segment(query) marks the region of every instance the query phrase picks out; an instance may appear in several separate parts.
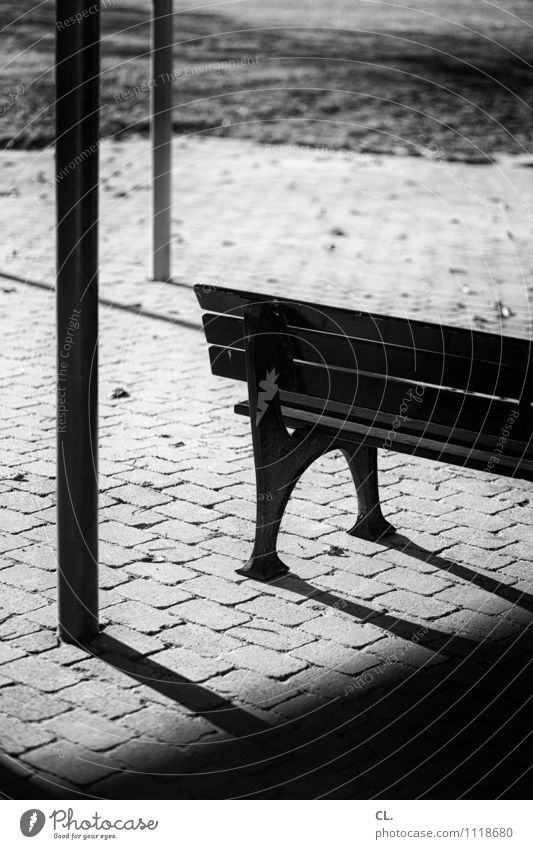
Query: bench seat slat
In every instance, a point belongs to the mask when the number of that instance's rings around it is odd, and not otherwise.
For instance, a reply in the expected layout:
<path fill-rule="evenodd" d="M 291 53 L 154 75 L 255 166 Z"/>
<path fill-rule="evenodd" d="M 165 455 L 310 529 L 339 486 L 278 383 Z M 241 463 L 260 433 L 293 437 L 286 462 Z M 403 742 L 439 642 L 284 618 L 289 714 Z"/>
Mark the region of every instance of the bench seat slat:
<path fill-rule="evenodd" d="M 452 432 L 448 426 L 410 418 L 397 429 L 394 424 L 396 417 L 392 414 L 361 407 L 353 408 L 344 404 L 315 398 L 281 390 L 280 397 L 284 407 L 307 411 L 319 416 L 326 415 L 341 421 L 353 421 L 367 428 L 377 426 L 389 433 L 393 430 L 395 436 L 397 432 L 416 437 L 419 441 L 426 436 L 443 444 L 451 441 L 455 444 L 465 447 L 475 447 L 483 451 L 494 452 L 498 446 L 501 436 L 494 436 L 481 432 L 475 432 L 455 427 Z M 533 444 L 507 437 L 504 450 L 516 458 L 522 457 L 525 453 L 533 459 Z"/>
<path fill-rule="evenodd" d="M 416 383 L 420 382 L 502 397 L 519 399 L 524 390 L 525 378 L 524 370 L 478 360 L 465 361 L 464 357 L 446 356 L 434 352 L 402 347 L 315 331 L 288 327 L 292 356 L 299 360 L 381 375 L 386 375 Z M 207 343 L 244 350 L 243 323 L 242 319 L 216 314 L 204 314 L 203 321 Z"/>
<path fill-rule="evenodd" d="M 312 364 L 295 362 L 293 369 L 294 386 L 280 384 L 280 388 L 297 392 L 303 395 L 340 402 L 354 408 L 361 406 L 398 415 L 409 391 L 409 386 L 384 377 L 351 374 L 334 369 Z M 411 399 L 408 404 L 407 416 L 423 421 L 474 432 L 483 432 L 492 435 L 499 435 L 512 411 L 517 409 L 517 405 L 508 402 L 469 395 L 444 389 L 426 387 L 419 401 Z M 241 381 L 246 381 L 246 370 L 244 352 L 240 350 L 210 346 L 209 352 L 213 374 Z M 523 410 L 513 424 L 513 438 L 527 441 L 530 435 L 530 423 L 523 420 L 532 414 L 530 407 L 527 416 Z"/>
<path fill-rule="evenodd" d="M 351 445 L 365 445 L 382 448 L 388 432 L 377 426 L 370 427 L 364 423 L 341 420 L 335 417 L 287 406 L 282 403 L 281 412 L 285 423 L 288 427 L 295 428 L 303 425 L 320 427 L 321 431 L 330 431 L 332 436 Z M 444 443 L 427 437 L 422 440 L 410 434 L 398 433 L 394 441 L 394 450 L 403 453 L 480 470 L 486 470 L 494 456 L 490 451 L 449 443 Z M 498 474 L 518 477 L 522 479 L 533 481 L 533 457 L 530 451 L 527 456 L 513 457 L 502 453 L 498 459 Z M 235 413 L 249 417 L 250 412 L 249 402 L 245 401 L 235 405 Z"/>

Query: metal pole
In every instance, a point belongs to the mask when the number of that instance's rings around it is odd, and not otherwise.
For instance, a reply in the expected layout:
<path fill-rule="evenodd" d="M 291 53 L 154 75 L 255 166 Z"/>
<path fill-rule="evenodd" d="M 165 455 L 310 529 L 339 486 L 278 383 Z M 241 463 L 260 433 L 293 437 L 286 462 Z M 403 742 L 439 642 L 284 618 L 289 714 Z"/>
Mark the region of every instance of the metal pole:
<path fill-rule="evenodd" d="M 171 175 L 172 103 L 172 22 L 173 0 L 153 0 L 153 11 L 151 25 L 152 82 L 151 95 L 152 173 L 153 177 L 152 242 L 153 280 L 170 280 L 171 273 L 170 269 L 171 259 L 170 247 L 171 227 Z"/>
<path fill-rule="evenodd" d="M 57 487 L 59 634 L 65 642 L 84 643 L 98 634 L 98 490 L 97 467 L 98 213 L 98 141 L 100 18 L 99 6 L 90 0 L 56 0 L 56 160 L 57 238 L 57 448 L 58 452 Z"/>

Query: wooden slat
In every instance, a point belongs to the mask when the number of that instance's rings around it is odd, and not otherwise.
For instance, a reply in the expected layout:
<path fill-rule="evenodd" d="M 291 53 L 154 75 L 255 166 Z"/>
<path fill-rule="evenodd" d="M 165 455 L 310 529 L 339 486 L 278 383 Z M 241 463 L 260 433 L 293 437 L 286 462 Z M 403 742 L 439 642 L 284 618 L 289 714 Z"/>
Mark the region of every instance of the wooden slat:
<path fill-rule="evenodd" d="M 350 421 L 344 421 L 337 418 L 323 415 L 282 405 L 281 411 L 286 426 L 293 428 L 303 425 L 314 426 L 319 425 L 321 429 L 348 444 L 357 445 L 364 444 L 382 449 L 388 433 L 383 428 Z M 462 446 L 451 443 L 444 443 L 429 437 L 421 440 L 408 434 L 398 434 L 394 442 L 394 450 L 398 452 L 449 463 L 467 468 L 487 470 L 494 455 L 489 451 L 480 450 L 475 447 Z M 510 457 L 503 453 L 499 455 L 498 474 L 533 481 L 533 457 L 530 444 L 527 456 Z M 248 401 L 235 405 L 235 412 L 241 415 L 250 416 Z"/>
<path fill-rule="evenodd" d="M 524 387 L 524 373 L 508 366 L 473 360 L 466 362 L 464 358 L 439 354 L 432 352 L 419 352 L 415 349 L 373 342 L 309 330 L 288 327 L 288 333 L 293 357 L 300 360 L 315 363 L 402 379 L 414 383 L 432 384 L 496 396 L 519 399 Z M 203 320 L 207 343 L 244 350 L 243 319 L 217 314 L 204 314 Z"/>
<path fill-rule="evenodd" d="M 219 287 L 204 287 L 196 285 L 195 292 L 201 307 L 207 311 L 243 317 L 245 308 L 252 304 L 277 302 L 288 324 L 295 327 L 337 334 L 381 343 L 401 346 L 421 352 L 430 351 L 448 356 L 462 357 L 469 361 L 479 360 L 516 367 L 521 363 L 524 371 L 529 370 L 531 365 L 531 343 L 525 340 L 519 340 L 497 335 L 400 318 L 362 312 L 251 293 Z"/>
<path fill-rule="evenodd" d="M 412 436 L 419 440 L 426 435 L 442 443 L 446 443 L 452 439 L 455 444 L 469 448 L 476 447 L 483 451 L 494 452 L 498 445 L 501 435 L 491 435 L 481 432 L 474 432 L 456 427 L 451 431 L 449 427 L 435 422 L 428 422 L 411 418 L 401 422 L 400 428 L 396 430 L 398 423 L 394 414 L 362 407 L 353 408 L 339 402 L 329 401 L 282 390 L 280 394 L 281 402 L 285 407 L 309 411 L 319 416 L 328 415 L 340 420 L 357 422 L 367 428 L 376 426 L 385 429 L 388 434 L 390 430 Z M 513 439 L 509 434 L 504 449 L 512 456 L 521 457 L 526 449 L 531 452 L 533 449 L 522 440 Z"/>
<path fill-rule="evenodd" d="M 383 377 L 354 375 L 334 369 L 306 363 L 295 363 L 293 369 L 294 384 L 290 386 L 281 385 L 279 389 L 286 389 L 313 397 L 342 403 L 354 408 L 362 407 L 398 415 L 408 395 L 408 387 Z M 473 396 L 448 390 L 439 390 L 426 387 L 420 401 L 410 398 L 406 414 L 412 419 L 446 426 L 452 430 L 456 428 L 495 435 L 499 434 L 510 414 L 516 407 L 513 403 Z M 244 351 L 210 346 L 209 352 L 213 374 L 242 381 L 246 380 Z M 529 423 L 523 420 L 527 417 L 521 413 L 512 426 L 513 438 L 527 440 L 530 434 Z"/>

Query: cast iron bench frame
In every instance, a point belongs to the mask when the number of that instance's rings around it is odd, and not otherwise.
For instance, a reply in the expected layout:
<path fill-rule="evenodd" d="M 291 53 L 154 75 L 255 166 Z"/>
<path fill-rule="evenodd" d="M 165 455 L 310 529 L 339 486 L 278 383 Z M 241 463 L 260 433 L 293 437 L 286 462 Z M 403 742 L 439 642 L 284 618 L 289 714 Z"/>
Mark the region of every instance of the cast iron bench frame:
<path fill-rule="evenodd" d="M 307 468 L 320 456 L 339 449 L 348 462 L 357 493 L 358 517 L 349 534 L 373 541 L 396 530 L 382 515 L 379 499 L 377 449 L 385 448 L 442 462 L 533 481 L 533 388 L 530 342 L 509 337 L 222 288 L 198 285 L 194 291 L 202 308 L 209 311 L 203 318 L 213 374 L 248 382 L 248 400 L 235 406 L 235 412 L 250 417 L 253 444 L 257 494 L 255 543 L 251 557 L 239 573 L 267 581 L 289 571 L 276 552 L 278 532 L 291 492 Z"/>

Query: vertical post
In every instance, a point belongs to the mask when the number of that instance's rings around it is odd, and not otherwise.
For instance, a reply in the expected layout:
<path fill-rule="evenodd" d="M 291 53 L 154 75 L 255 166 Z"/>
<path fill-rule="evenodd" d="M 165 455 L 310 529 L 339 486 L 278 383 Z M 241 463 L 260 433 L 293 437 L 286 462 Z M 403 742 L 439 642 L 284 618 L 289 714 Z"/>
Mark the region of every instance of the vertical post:
<path fill-rule="evenodd" d="M 165 281 L 171 277 L 170 267 L 171 261 L 170 247 L 171 227 L 171 176 L 172 102 L 172 42 L 173 5 L 172 0 L 153 0 L 153 11 L 151 25 L 152 82 L 151 91 L 152 176 L 153 180 L 152 225 L 152 245 L 153 279 Z"/>
<path fill-rule="evenodd" d="M 98 633 L 98 489 L 97 469 L 98 213 L 98 142 L 100 15 L 98 5 L 90 0 L 56 0 L 56 98 L 57 302 L 57 460 L 58 588 L 59 616 L 59 636 L 67 642 L 85 643 Z"/>

